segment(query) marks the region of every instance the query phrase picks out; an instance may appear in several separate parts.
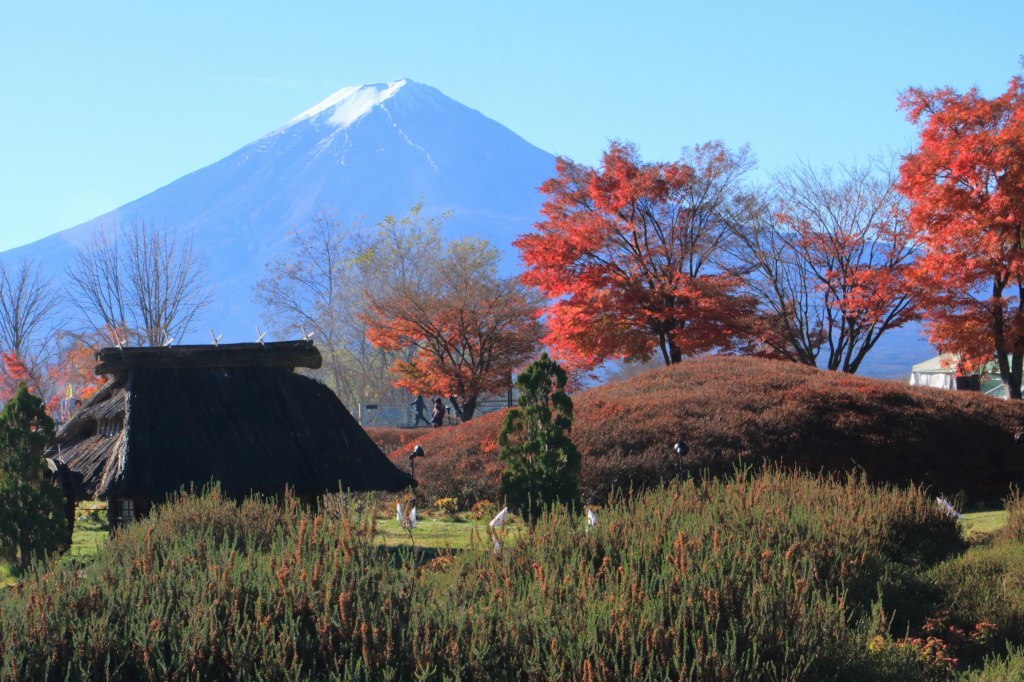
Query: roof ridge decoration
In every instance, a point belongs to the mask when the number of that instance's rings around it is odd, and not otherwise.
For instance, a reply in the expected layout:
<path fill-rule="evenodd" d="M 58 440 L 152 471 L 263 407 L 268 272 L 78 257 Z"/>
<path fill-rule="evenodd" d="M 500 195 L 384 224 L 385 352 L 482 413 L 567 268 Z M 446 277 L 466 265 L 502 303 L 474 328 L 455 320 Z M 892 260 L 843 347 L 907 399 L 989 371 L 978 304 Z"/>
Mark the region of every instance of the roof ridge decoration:
<path fill-rule="evenodd" d="M 319 369 L 322 365 L 322 356 L 310 339 L 300 339 L 287 341 L 260 343 L 244 343 L 209 345 L 188 345 L 145 347 L 111 347 L 100 349 L 95 356 L 97 363 L 94 371 L 97 375 L 118 374 L 136 367 L 173 368 L 278 367 Z"/>

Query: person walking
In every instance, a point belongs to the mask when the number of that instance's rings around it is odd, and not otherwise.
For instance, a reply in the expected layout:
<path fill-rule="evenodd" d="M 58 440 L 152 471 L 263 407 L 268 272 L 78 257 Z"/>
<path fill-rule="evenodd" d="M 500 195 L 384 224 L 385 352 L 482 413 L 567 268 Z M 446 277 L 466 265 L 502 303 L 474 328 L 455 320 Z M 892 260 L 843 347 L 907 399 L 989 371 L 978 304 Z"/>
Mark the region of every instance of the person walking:
<path fill-rule="evenodd" d="M 433 406 L 431 418 L 431 422 L 434 428 L 438 428 L 443 425 L 446 412 L 442 399 L 440 397 L 436 397 L 433 403 Z"/>
<path fill-rule="evenodd" d="M 426 405 L 422 395 L 417 395 L 415 400 L 409 404 L 414 407 L 416 412 L 414 424 L 415 428 L 421 421 L 427 426 L 431 426 L 431 421 L 427 419 L 425 415 Z"/>

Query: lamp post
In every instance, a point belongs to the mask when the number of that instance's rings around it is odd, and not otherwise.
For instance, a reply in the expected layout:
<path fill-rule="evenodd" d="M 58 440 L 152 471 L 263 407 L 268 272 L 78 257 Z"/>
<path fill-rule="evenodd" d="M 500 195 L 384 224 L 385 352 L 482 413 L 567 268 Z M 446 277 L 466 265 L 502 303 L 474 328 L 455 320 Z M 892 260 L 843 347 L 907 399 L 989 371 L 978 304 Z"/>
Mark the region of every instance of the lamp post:
<path fill-rule="evenodd" d="M 415 459 L 426 456 L 421 445 L 417 444 L 409 455 L 410 474 L 415 481 Z"/>
<path fill-rule="evenodd" d="M 676 472 L 677 478 L 681 478 L 684 470 L 684 459 L 689 451 L 689 447 L 685 441 L 679 440 L 674 445 L 674 450 L 676 454 Z"/>

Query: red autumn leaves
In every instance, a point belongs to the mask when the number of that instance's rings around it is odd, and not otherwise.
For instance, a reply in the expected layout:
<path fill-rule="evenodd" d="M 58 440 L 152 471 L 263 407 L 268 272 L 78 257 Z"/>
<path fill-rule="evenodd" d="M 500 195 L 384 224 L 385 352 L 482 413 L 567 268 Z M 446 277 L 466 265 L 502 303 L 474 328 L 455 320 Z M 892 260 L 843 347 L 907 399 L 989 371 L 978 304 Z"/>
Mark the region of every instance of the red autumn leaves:
<path fill-rule="evenodd" d="M 561 357 L 588 368 L 608 359 L 635 360 L 658 356 L 667 364 L 708 352 L 756 352 L 814 365 L 827 346 L 825 366 L 854 373 L 881 334 L 916 317 L 906 271 L 914 247 L 890 181 L 875 179 L 869 171 L 853 170 L 835 179 L 830 171 L 797 173 L 778 179 L 770 192 L 746 186 L 741 177 L 753 164 L 745 148 L 734 153 L 717 141 L 686 150 L 678 163 L 644 163 L 633 146 L 613 142 L 596 169 L 559 158 L 555 177 L 540 187 L 546 198 L 536 231 L 515 241 L 528 268 L 522 279 L 548 296 L 546 343 Z M 766 251 L 766 240 L 774 240 L 776 252 Z"/>
<path fill-rule="evenodd" d="M 604 155 L 600 169 L 588 168 L 559 158 L 556 177 L 543 184 L 540 191 L 548 196 L 541 211 L 546 219 L 536 224 L 536 231 L 515 241 L 528 268 L 522 279 L 552 299 L 547 318 L 549 332 L 545 341 L 555 352 L 591 366 L 609 358 L 641 359 L 658 353 L 668 365 L 686 356 L 735 347 L 742 324 L 753 311 L 753 301 L 738 294 L 738 279 L 714 267 L 711 255 L 725 228 L 703 213 L 718 209 L 695 201 L 692 189 L 709 179 L 688 163 L 644 164 L 632 146 L 614 143 Z M 696 155 L 713 163 L 736 165 L 742 162 L 716 142 L 698 149 Z"/>
<path fill-rule="evenodd" d="M 1021 312 L 1021 300 L 1024 295 L 1024 79 L 1012 78 L 1006 92 L 992 99 L 983 98 L 974 88 L 962 94 L 948 88 L 931 91 L 911 88 L 901 96 L 900 106 L 908 112 L 908 119 L 919 127 L 919 149 L 907 156 L 901 170 L 900 190 L 910 199 L 909 220 L 924 248 L 915 268 L 932 340 L 940 349 L 974 358 L 996 357 L 1002 379 L 1012 399 L 1021 397 L 1021 375 L 1024 362 L 1024 319 Z"/>

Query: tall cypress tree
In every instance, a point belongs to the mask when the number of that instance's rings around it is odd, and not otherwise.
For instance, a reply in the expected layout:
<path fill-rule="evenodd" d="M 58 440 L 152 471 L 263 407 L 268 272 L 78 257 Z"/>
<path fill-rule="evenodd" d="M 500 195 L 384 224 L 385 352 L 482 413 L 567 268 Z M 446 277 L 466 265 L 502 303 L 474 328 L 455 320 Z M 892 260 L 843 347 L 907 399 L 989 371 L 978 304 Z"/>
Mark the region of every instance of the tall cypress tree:
<path fill-rule="evenodd" d="M 502 478 L 503 492 L 509 505 L 526 513 L 530 519 L 536 519 L 546 506 L 553 503 L 574 504 L 579 502 L 579 485 L 580 455 L 570 438 L 573 418 L 573 403 L 565 392 L 566 372 L 545 353 L 518 376 L 516 384 L 520 392 L 519 408 L 510 410 L 497 440 L 502 449 L 499 457 L 508 464 Z"/>
<path fill-rule="evenodd" d="M 15 394 L 6 404 L 0 416 L 0 558 L 23 570 L 28 566 L 34 554 L 42 555 L 64 547 L 66 543 L 67 524 L 63 511 L 63 495 L 49 480 L 43 456 L 46 447 L 54 440 L 54 423 L 46 413 L 42 401 L 29 393 L 23 382 Z"/>

